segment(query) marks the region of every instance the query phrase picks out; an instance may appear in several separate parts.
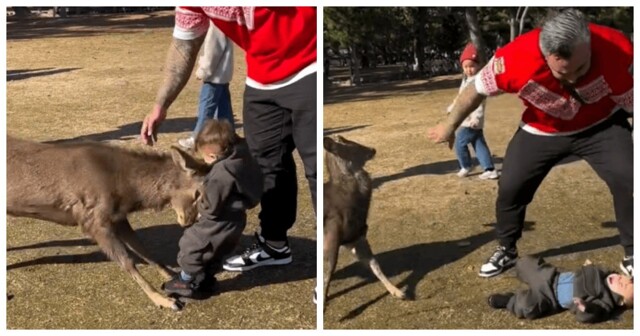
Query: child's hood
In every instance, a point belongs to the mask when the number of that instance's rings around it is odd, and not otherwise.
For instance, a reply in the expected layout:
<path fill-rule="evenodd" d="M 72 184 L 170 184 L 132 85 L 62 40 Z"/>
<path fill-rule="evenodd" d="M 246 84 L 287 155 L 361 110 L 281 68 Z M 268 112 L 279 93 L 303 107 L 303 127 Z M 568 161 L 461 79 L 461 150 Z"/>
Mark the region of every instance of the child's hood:
<path fill-rule="evenodd" d="M 577 284 L 588 297 L 600 299 L 606 302 L 610 302 L 614 304 L 621 301 L 621 296 L 611 291 L 606 283 L 607 276 L 613 272 L 603 270 L 593 265 L 587 265 L 582 267 L 581 270 L 582 276 L 577 277 L 578 282 Z"/>
<path fill-rule="evenodd" d="M 241 139 L 234 147 L 233 151 L 225 158 L 215 164 L 222 166 L 217 169 L 222 168 L 232 176 L 239 192 L 248 198 L 248 199 L 253 206 L 257 205 L 262 195 L 263 187 L 263 176 L 260 168 L 256 161 L 251 155 L 245 140 Z"/>

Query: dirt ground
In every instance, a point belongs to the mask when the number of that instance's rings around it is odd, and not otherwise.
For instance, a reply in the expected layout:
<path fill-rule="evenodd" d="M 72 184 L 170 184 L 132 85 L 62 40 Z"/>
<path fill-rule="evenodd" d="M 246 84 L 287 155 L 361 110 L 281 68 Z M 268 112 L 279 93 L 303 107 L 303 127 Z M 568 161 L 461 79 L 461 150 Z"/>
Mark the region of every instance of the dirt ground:
<path fill-rule="evenodd" d="M 478 180 L 479 169 L 470 177 L 460 179 L 454 174 L 459 168 L 453 152 L 444 145 L 433 145 L 426 137 L 427 129 L 445 118 L 445 110 L 457 93 L 460 76 L 444 76 L 429 80 L 396 82 L 358 87 L 333 88 L 325 92 L 324 109 L 324 135 L 338 134 L 377 149 L 377 156 L 367 164 L 375 187 L 369 219 L 369 240 L 383 270 L 395 284 L 406 290 L 413 300 L 401 301 L 389 295 L 368 269 L 355 262 L 348 251 L 342 251 L 330 292 L 324 319 L 324 329 L 580 329 L 584 328 L 633 329 L 633 311 L 626 311 L 612 321 L 594 325 L 579 324 L 568 311 L 534 321 L 519 320 L 506 312 L 493 310 L 485 303 L 488 294 L 513 290 L 521 287 L 512 269 L 501 276 L 487 279 L 476 276 L 479 268 L 496 246 L 494 234 L 497 182 Z M 623 253 L 618 238 L 611 196 L 606 186 L 584 161 L 570 160 L 554 168 L 541 186 L 527 212 L 525 231 L 518 245 L 520 254 L 535 254 L 560 267 L 574 269 L 588 259 L 605 267 L 617 270 Z M 504 95 L 488 100 L 485 133 L 496 164 L 500 168 L 507 144 L 518 125 L 523 104 L 514 96 Z"/>
<path fill-rule="evenodd" d="M 306 180 L 299 172 L 300 191 L 298 221 L 290 233 L 294 262 L 289 266 L 255 270 L 244 274 L 222 273 L 219 277 L 221 294 L 207 300 L 190 303 L 179 313 L 155 307 L 133 280 L 114 263 L 107 260 L 96 245 L 85 238 L 78 229 L 35 220 L 8 217 L 7 222 L 7 329 L 316 329 L 316 307 L 312 302 L 316 271 L 316 223 Z M 149 14 L 111 15 L 61 19 L 35 19 L 7 23 L 7 132 L 15 136 L 40 141 L 77 141 L 88 140 L 107 141 L 118 145 L 136 147 L 141 145 L 136 139 L 143 117 L 151 110 L 156 91 L 162 80 L 162 70 L 173 27 L 173 13 L 169 11 Z M 130 221 L 149 250 L 158 260 L 176 267 L 177 243 L 181 233 L 173 211 L 167 210 L 159 213 L 144 212 L 131 216 Z M 187 136 L 194 126 L 200 84 L 194 76 L 172 107 L 160 133 L 158 150 L 166 150 L 180 138 Z M 245 74 L 244 53 L 237 48 L 234 79 L 230 85 L 237 125 L 242 126 L 241 116 Z M 249 222 L 240 245 L 248 246 L 257 227 L 257 209 L 249 212 Z M 148 265 L 140 265 L 141 272 L 158 289 L 162 279 Z"/>

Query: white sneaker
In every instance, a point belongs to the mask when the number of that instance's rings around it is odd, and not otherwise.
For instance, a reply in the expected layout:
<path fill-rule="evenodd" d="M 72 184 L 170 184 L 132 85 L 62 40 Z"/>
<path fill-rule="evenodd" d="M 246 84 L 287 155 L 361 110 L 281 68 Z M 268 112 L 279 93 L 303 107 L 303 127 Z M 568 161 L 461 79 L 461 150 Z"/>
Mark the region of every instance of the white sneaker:
<path fill-rule="evenodd" d="M 494 180 L 499 178 L 499 176 L 498 172 L 494 169 L 495 170 L 487 171 L 486 171 L 479 175 L 479 179 L 484 180 Z"/>
<path fill-rule="evenodd" d="M 457 176 L 461 178 L 467 177 L 469 174 L 471 169 L 461 168 L 458 173 L 456 173 Z"/>
<path fill-rule="evenodd" d="M 195 140 L 193 137 L 190 137 L 186 138 L 178 140 L 178 144 L 182 147 L 186 149 L 193 149 L 195 145 Z"/>

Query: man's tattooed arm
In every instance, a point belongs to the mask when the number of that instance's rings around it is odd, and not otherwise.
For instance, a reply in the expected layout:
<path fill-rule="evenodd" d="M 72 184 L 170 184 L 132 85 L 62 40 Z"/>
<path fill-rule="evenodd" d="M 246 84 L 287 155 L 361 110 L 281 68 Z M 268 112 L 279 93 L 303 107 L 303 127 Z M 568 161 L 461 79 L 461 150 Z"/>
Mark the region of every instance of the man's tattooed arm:
<path fill-rule="evenodd" d="M 476 91 L 474 83 L 469 83 L 456 98 L 445 124 L 450 135 L 454 133 L 454 132 L 459 126 L 473 111 L 477 109 L 487 96 L 480 94 Z"/>
<path fill-rule="evenodd" d="M 186 84 L 192 72 L 197 56 L 199 50 L 205 38 L 205 35 L 192 40 L 182 40 L 174 38 L 168 52 L 167 58 L 165 63 L 164 80 L 158 91 L 155 103 L 166 109 L 171 105 Z"/>

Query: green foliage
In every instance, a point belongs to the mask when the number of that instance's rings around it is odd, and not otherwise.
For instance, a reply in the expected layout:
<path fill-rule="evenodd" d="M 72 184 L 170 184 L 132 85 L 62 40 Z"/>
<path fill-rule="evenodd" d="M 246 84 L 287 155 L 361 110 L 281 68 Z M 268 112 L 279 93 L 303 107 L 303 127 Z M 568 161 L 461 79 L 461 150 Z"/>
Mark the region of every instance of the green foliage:
<path fill-rule="evenodd" d="M 465 8 L 453 7 L 324 7 L 324 39 L 325 47 L 331 50 L 335 58 L 341 50 L 344 57 L 350 57 L 347 51 L 356 50 L 357 57 L 365 57 L 383 64 L 402 62 L 412 63 L 415 57 L 424 60 L 445 55 L 451 57 L 461 50 L 469 39 L 469 32 L 464 15 Z M 483 38 L 488 48 L 492 50 L 510 41 L 510 22 L 519 31 L 519 22 L 512 23 L 519 7 L 480 7 L 477 12 Z M 633 30 L 633 7 L 582 7 L 581 9 L 592 22 L 610 26 L 630 34 Z M 523 24 L 523 33 L 537 27 L 547 14 L 549 8 L 537 7 L 529 7 Z"/>

